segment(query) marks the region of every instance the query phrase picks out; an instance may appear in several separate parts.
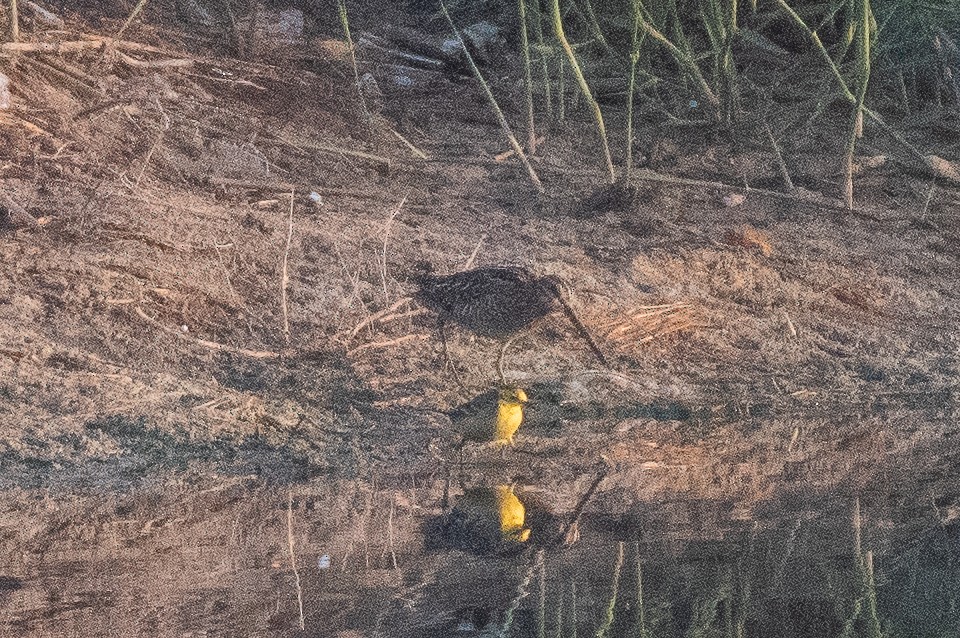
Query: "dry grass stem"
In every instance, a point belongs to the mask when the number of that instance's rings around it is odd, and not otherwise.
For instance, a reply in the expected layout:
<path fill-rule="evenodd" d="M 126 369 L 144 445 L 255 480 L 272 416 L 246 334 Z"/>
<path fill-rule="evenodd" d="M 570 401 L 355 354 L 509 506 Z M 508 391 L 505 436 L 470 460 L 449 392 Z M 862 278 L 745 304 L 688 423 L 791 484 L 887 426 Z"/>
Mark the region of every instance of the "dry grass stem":
<path fill-rule="evenodd" d="M 794 191 L 794 186 L 784 159 L 779 145 L 774 137 L 769 125 L 765 122 L 764 125 L 765 132 L 773 150 L 780 174 L 787 191 Z"/>
<path fill-rule="evenodd" d="M 482 246 L 488 235 L 485 232 L 480 238 L 471 254 L 467 260 L 464 265 L 464 270 L 468 270 L 472 267 L 479 252 Z"/>
<path fill-rule="evenodd" d="M 409 334 L 387 341 L 364 344 L 346 352 L 347 356 L 352 357 L 364 351 L 389 347 L 412 341 L 425 340 L 429 338 L 429 334 Z"/>
<path fill-rule="evenodd" d="M 393 523 L 396 501 L 395 496 L 391 495 L 390 509 L 388 515 L 388 537 L 391 560 L 393 569 L 398 571 L 398 565 L 395 550 L 395 543 Z"/>
<path fill-rule="evenodd" d="M 381 325 L 389 323 L 397 320 L 419 316 L 426 314 L 429 314 L 430 310 L 426 308 L 418 308 L 398 313 L 392 313 L 384 315 L 378 319 L 377 323 Z"/>
<path fill-rule="evenodd" d="M 119 30 L 116 35 L 117 38 L 121 37 L 126 30 L 140 13 L 144 8 L 147 3 L 147 0 L 139 0 L 139 1 L 130 14 L 125 22 Z"/>
<path fill-rule="evenodd" d="M 161 130 L 156 139 L 148 151 L 141 168 L 133 185 L 134 190 L 138 189 L 142 179 L 149 165 L 153 155 L 161 143 L 166 131 L 169 127 L 169 123 L 168 121 L 165 128 Z"/>
<path fill-rule="evenodd" d="M 428 155 L 417 147 L 405 137 L 393 128 L 389 128 L 390 132 L 409 149 L 414 156 L 425 161 L 429 159 Z"/>
<path fill-rule="evenodd" d="M 288 264 L 292 238 L 293 228 L 294 198 L 294 191 L 290 192 L 290 203 L 288 221 L 288 229 L 282 263 L 281 288 L 281 299 L 283 322 L 283 333 L 286 344 L 290 346 L 290 334 L 288 293 L 289 279 Z"/>
<path fill-rule="evenodd" d="M 122 52 L 118 51 L 116 56 L 126 65 L 134 68 L 149 69 L 156 69 L 179 68 L 190 67 L 195 64 L 195 60 L 186 58 L 165 59 L 148 61 L 140 60 L 127 55 Z"/>
<path fill-rule="evenodd" d="M 595 634 L 595 638 L 606 638 L 609 634 L 615 618 L 615 611 L 624 559 L 624 542 L 619 540 L 617 556 L 613 571 L 610 597 L 604 615 L 604 619 L 601 625 L 597 630 Z"/>
<path fill-rule="evenodd" d="M 563 48 L 572 71 L 582 94 L 590 106 L 601 141 L 606 166 L 610 183 L 614 183 L 616 179 L 603 118 L 601 110 L 589 87 L 572 47 L 565 34 L 563 26 L 559 0 L 553 0 L 552 9 L 554 31 Z"/>
<path fill-rule="evenodd" d="M 518 0 L 520 33 L 521 37 L 521 49 L 524 65 L 528 137 L 528 150 L 532 156 L 536 154 L 537 140 L 535 125 L 533 94 L 533 83 L 531 66 L 530 47 L 527 25 L 526 0 Z"/>
<path fill-rule="evenodd" d="M 748 194 L 752 197 L 758 196 L 790 202 L 800 205 L 819 209 L 840 210 L 854 213 L 869 219 L 876 219 L 862 208 L 850 211 L 845 204 L 836 200 L 810 193 L 800 194 L 796 192 L 792 193 L 733 185 L 715 181 L 701 180 L 679 177 L 661 174 L 649 169 L 637 169 L 631 175 L 631 181 L 642 181 L 671 184 L 681 186 L 714 190 L 725 190 Z"/>
<path fill-rule="evenodd" d="M 54 42 L 22 42 L 16 41 L 0 44 L 0 53 L 38 53 L 61 54 L 103 48 L 109 43 L 121 48 L 133 49 L 132 45 L 137 45 L 137 43 L 116 40 L 93 35 L 93 39 L 85 40 Z M 140 45 L 135 50 L 149 51 L 166 53 L 165 51 L 144 45 Z"/>
<path fill-rule="evenodd" d="M 294 549 L 293 520 L 292 503 L 292 492 L 288 490 L 288 504 L 286 520 L 287 522 L 287 534 L 288 546 L 292 570 L 295 577 L 295 583 L 299 614 L 299 627 L 301 631 L 305 629 L 305 621 L 303 607 L 303 595 L 300 576 L 296 564 Z"/>
<path fill-rule="evenodd" d="M 181 331 L 164 325 L 144 312 L 142 308 L 136 307 L 133 311 L 141 318 L 157 327 L 166 333 L 174 335 L 191 343 L 209 349 L 220 351 L 230 352 L 252 358 L 261 359 L 270 359 L 277 358 L 281 355 L 275 352 L 267 351 L 258 351 L 234 347 L 208 340 L 193 338 Z"/>
<path fill-rule="evenodd" d="M 362 191 L 347 189 L 321 187 L 282 181 L 241 179 L 212 176 L 206 179 L 208 184 L 224 187 L 229 187 L 281 193 L 286 191 L 305 192 L 314 191 L 321 195 L 348 197 L 358 199 L 379 199 L 382 195 L 373 191 Z"/>
<path fill-rule="evenodd" d="M 369 316 L 357 324 L 350 333 L 351 338 L 355 337 L 363 328 L 377 322 L 383 317 L 393 313 L 406 303 L 412 301 L 412 297 L 403 297 L 387 308 Z"/>
<path fill-rule="evenodd" d="M 538 549 L 532 562 L 518 585 L 516 594 L 507 608 L 504 613 L 504 620 L 502 625 L 496 635 L 500 638 L 504 638 L 510 635 L 513 624 L 515 612 L 519 609 L 520 603 L 524 598 L 528 596 L 530 584 L 535 573 L 543 567 L 544 557 L 545 553 L 543 549 Z"/>
<path fill-rule="evenodd" d="M 387 280 L 388 276 L 387 269 L 387 255 L 389 232 L 395 218 L 400 212 L 407 199 L 407 195 L 404 195 L 394 210 L 387 219 L 384 228 L 384 233 L 382 245 L 382 250 L 380 258 L 380 272 L 385 301 L 389 303 L 389 293 L 387 285 Z"/>
<path fill-rule="evenodd" d="M 798 333 L 796 328 L 793 322 L 788 313 L 784 310 L 784 316 L 786 323 L 788 333 L 792 338 L 796 338 Z"/>
<path fill-rule="evenodd" d="M 352 38 L 345 2 L 344 0 L 338 0 L 337 9 L 338 13 L 347 43 L 350 59 L 355 81 L 355 90 L 360 101 L 361 107 L 366 118 L 369 124 L 371 117 L 370 112 L 366 104 L 361 86 L 360 78 L 356 56 L 356 48 Z"/>
<path fill-rule="evenodd" d="M 342 147 L 303 140 L 293 141 L 281 136 L 277 140 L 293 148 L 303 151 L 311 151 L 342 155 L 366 160 L 383 165 L 388 171 L 392 164 L 390 158 L 365 152 L 348 149 Z"/>

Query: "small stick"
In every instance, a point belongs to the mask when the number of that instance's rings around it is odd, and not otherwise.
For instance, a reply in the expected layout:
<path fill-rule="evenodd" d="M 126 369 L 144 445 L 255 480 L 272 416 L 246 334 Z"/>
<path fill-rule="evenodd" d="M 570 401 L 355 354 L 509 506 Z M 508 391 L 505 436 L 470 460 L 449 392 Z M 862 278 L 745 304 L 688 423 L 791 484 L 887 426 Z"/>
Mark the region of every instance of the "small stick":
<path fill-rule="evenodd" d="M 166 59 L 150 61 L 138 60 L 119 51 L 117 53 L 119 59 L 127 65 L 134 68 L 143 68 L 147 69 L 162 68 L 179 68 L 193 66 L 195 61 L 191 59 Z"/>
<path fill-rule="evenodd" d="M 736 186 L 716 181 L 698 180 L 662 174 L 648 169 L 641 169 L 633 172 L 630 180 L 672 184 L 678 186 L 747 192 L 754 196 L 759 196 L 788 201 L 808 207 L 832 210 L 839 210 L 877 221 L 888 221 L 870 215 L 862 208 L 851 210 L 847 209 L 846 205 L 835 200 L 824 197 L 804 197 L 796 194 L 752 187 L 748 189 L 742 186 Z"/>
<path fill-rule="evenodd" d="M 414 156 L 424 160 L 429 159 L 427 155 L 397 131 L 391 127 L 390 129 L 391 133 L 401 141 L 411 152 Z"/>
<path fill-rule="evenodd" d="M 788 331 L 791 337 L 796 338 L 797 336 L 797 331 L 795 326 L 788 313 L 784 310 L 784 315 Z"/>
<path fill-rule="evenodd" d="M 391 167 L 391 160 L 386 157 L 360 151 L 351 150 L 336 146 L 307 141 L 302 141 L 293 142 L 283 137 L 278 137 L 279 141 L 301 151 L 306 150 L 350 156 L 382 164 L 388 171 Z"/>
<path fill-rule="evenodd" d="M 590 348 L 603 366 L 608 366 L 607 360 L 597 343 L 589 331 L 579 318 L 575 312 L 558 291 L 555 295 L 565 314 L 587 343 Z"/>
<path fill-rule="evenodd" d="M 410 297 L 403 297 L 389 307 L 372 315 L 371 315 L 356 325 L 351 332 L 350 337 L 353 338 L 359 333 L 361 329 L 377 321 L 381 318 L 394 312 L 398 309 L 405 303 L 409 302 L 413 299 Z"/>
<path fill-rule="evenodd" d="M 208 177 L 207 183 L 218 186 L 242 188 L 258 190 L 283 191 L 315 191 L 322 195 L 352 197 L 359 199 L 370 199 L 382 197 L 378 194 L 375 194 L 371 191 L 357 191 L 346 189 L 318 187 L 281 181 L 267 181 L 217 177 Z"/>
<path fill-rule="evenodd" d="M 366 350 L 387 347 L 415 340 L 424 340 L 430 337 L 426 334 L 409 334 L 387 341 L 364 344 L 346 352 L 347 356 L 353 356 Z"/>
<path fill-rule="evenodd" d="M 379 324 L 385 324 L 400 319 L 414 317 L 430 313 L 430 310 L 426 308 L 417 308 L 419 309 L 410 310 L 400 313 L 392 313 L 384 316 L 379 319 Z"/>
<path fill-rule="evenodd" d="M 134 8 L 126 21 L 117 33 L 115 37 L 120 38 L 126 30 L 140 13 L 146 5 L 147 0 L 140 0 Z"/>
<path fill-rule="evenodd" d="M 387 249 L 389 233 L 390 228 L 394 219 L 400 212 L 407 198 L 407 195 L 404 196 L 386 221 L 383 240 L 381 260 L 381 277 L 385 299 L 385 301 L 389 302 L 389 292 L 387 286 Z"/>
<path fill-rule="evenodd" d="M 487 237 L 486 233 L 482 235 L 464 266 L 464 270 L 467 270 L 471 268 L 476 258 L 483 243 Z"/>
<path fill-rule="evenodd" d="M 282 262 L 281 293 L 281 297 L 283 320 L 283 332 L 286 344 L 290 346 L 290 330 L 287 288 L 289 283 L 288 266 L 288 259 L 291 245 L 293 226 L 294 198 L 294 191 L 291 190 L 290 197 L 290 204 L 288 222 L 288 230 L 285 249 Z"/>
<path fill-rule="evenodd" d="M 570 517 L 552 544 L 557 545 L 562 543 L 570 531 L 579 521 L 586 506 L 593 496 L 599 485 L 607 475 L 608 470 L 606 467 L 598 473 L 593 482 L 572 512 Z"/>
<path fill-rule="evenodd" d="M 295 577 L 295 581 L 299 613 L 299 626 L 301 631 L 305 630 L 305 623 L 303 607 L 303 596 L 300 577 L 296 564 L 294 549 L 293 522 L 292 503 L 292 491 L 288 491 L 287 528 L 287 537 L 292 570 Z"/>
<path fill-rule="evenodd" d="M 192 338 L 180 331 L 166 326 L 148 315 L 139 306 L 133 311 L 143 319 L 156 326 L 163 331 L 195 344 L 210 349 L 221 351 L 231 352 L 258 359 L 271 359 L 280 357 L 279 353 L 268 351 L 257 351 L 241 348 L 237 348 L 208 340 Z"/>

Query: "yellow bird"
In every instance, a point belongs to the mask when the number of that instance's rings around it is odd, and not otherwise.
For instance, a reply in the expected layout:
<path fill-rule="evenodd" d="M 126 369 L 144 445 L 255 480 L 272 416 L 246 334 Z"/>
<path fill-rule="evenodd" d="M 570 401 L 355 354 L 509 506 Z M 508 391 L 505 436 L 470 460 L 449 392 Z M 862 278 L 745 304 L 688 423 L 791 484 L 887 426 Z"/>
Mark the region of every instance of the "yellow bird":
<path fill-rule="evenodd" d="M 512 486 L 497 486 L 496 495 L 499 510 L 501 534 L 506 541 L 525 542 L 530 538 L 531 528 L 525 527 L 526 509 L 520 500 L 514 493 Z"/>
<path fill-rule="evenodd" d="M 494 442 L 498 445 L 513 444 L 513 437 L 523 422 L 523 408 L 528 400 L 525 391 L 519 388 L 504 387 L 498 390 L 492 390 L 480 395 L 455 409 L 450 415 L 452 421 L 462 434 L 464 441 Z"/>
<path fill-rule="evenodd" d="M 526 507 L 508 484 L 492 487 L 469 488 L 458 500 L 445 521 L 444 530 L 446 541 L 453 546 L 480 554 L 505 551 L 509 551 L 528 541 L 531 536 L 531 528 L 526 525 Z"/>

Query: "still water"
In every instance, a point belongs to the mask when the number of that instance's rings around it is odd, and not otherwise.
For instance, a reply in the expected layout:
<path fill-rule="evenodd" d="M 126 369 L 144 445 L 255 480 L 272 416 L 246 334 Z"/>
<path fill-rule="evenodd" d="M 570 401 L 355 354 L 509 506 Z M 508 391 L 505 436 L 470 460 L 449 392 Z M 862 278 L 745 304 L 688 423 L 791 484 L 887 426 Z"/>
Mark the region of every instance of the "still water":
<path fill-rule="evenodd" d="M 603 509 L 606 474 L 582 476 L 568 491 L 525 484 L 484 483 L 484 471 L 467 476 L 413 475 L 390 482 L 316 479 L 292 484 L 270 483 L 256 477 L 203 477 L 109 493 L 55 494 L 39 490 L 5 492 L 0 513 L 0 636 L 217 636 L 554 637 L 931 636 L 960 636 L 960 516 L 955 492 L 921 500 L 879 492 L 798 495 L 745 507 L 733 500 L 677 498 L 654 502 L 621 503 L 614 509 Z"/>

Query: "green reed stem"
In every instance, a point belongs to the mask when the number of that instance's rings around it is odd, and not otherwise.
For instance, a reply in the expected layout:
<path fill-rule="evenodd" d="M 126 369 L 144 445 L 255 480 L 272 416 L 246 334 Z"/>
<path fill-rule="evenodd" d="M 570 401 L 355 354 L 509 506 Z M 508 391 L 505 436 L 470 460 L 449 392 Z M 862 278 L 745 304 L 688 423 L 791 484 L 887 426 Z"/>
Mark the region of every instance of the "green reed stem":
<path fill-rule="evenodd" d="M 525 168 L 532 183 L 538 192 L 542 194 L 545 190 L 537 174 L 513 133 L 489 86 L 483 77 L 473 58 L 470 54 L 462 37 L 451 18 L 443 1 L 440 0 L 440 8 L 451 29 L 461 45 L 463 54 L 482 89 L 490 107 L 497 119 L 511 147 Z"/>
<path fill-rule="evenodd" d="M 554 31 L 564 50 L 578 84 L 580 91 L 591 107 L 601 141 L 606 165 L 609 175 L 609 183 L 615 183 L 616 178 L 606 134 L 606 131 L 601 110 L 588 85 L 572 48 L 564 32 L 559 4 L 559 0 L 552 0 L 553 18 Z"/>
<path fill-rule="evenodd" d="M 527 23 L 526 0 L 518 0 L 519 17 L 520 21 L 521 45 L 524 65 L 527 111 L 528 145 L 528 149 L 531 155 L 536 154 L 536 137 L 533 92 L 533 85 L 530 54 L 530 45 L 528 36 Z"/>
<path fill-rule="evenodd" d="M 615 609 L 617 600 L 622 569 L 624 558 L 624 541 L 618 542 L 618 551 L 613 573 L 611 589 L 611 594 L 604 615 L 604 619 L 602 623 L 595 633 L 595 638 L 606 638 L 609 634 L 615 618 Z"/>

